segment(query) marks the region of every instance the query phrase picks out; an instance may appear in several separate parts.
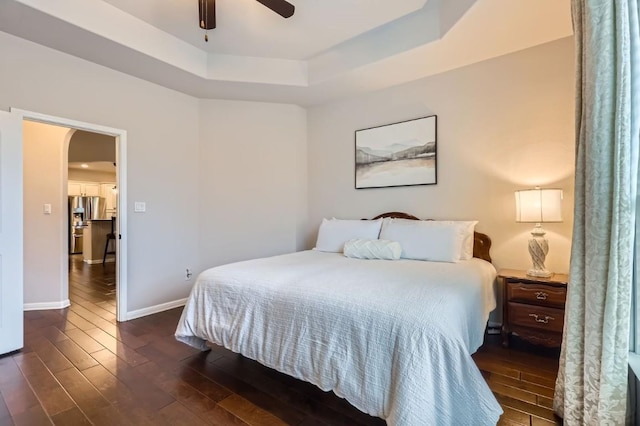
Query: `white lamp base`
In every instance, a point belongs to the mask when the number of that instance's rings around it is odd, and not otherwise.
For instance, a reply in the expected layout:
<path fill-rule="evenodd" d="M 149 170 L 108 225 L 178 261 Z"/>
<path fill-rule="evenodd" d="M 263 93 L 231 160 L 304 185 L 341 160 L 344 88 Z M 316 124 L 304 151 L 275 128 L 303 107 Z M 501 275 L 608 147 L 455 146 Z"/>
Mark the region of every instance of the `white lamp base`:
<path fill-rule="evenodd" d="M 549 249 L 548 246 L 548 241 L 545 236 L 546 233 L 538 222 L 531 233 L 531 237 L 528 241 L 528 249 L 532 259 L 533 267 L 527 271 L 527 275 L 535 277 L 549 278 L 554 274 L 546 269 L 544 263 Z"/>
<path fill-rule="evenodd" d="M 547 270 L 539 271 L 533 269 L 529 269 L 528 271 L 527 269 L 527 276 L 542 278 L 550 278 L 553 274 L 553 273 Z"/>

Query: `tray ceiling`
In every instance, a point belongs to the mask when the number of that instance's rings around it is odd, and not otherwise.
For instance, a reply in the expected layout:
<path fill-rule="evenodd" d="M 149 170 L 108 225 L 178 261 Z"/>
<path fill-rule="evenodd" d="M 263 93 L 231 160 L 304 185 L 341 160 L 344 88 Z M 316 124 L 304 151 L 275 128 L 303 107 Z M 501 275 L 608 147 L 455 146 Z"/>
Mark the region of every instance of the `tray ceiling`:
<path fill-rule="evenodd" d="M 209 43 L 204 42 L 204 32 L 197 26 L 197 0 L 1 0 L 0 5 L 0 30 L 49 47 L 199 98 L 236 99 L 314 105 L 338 98 L 392 86 L 468 65 L 572 35 L 570 0 L 406 0 L 391 2 L 383 0 L 289 0 L 297 7 L 294 16 L 286 20 L 253 0 L 216 0 L 218 28 L 209 32 Z"/>
<path fill-rule="evenodd" d="M 198 27 L 198 4 L 196 0 L 104 0 L 108 3 L 206 52 L 233 55 L 265 57 L 283 59 L 306 59 L 329 48 L 422 8 L 427 0 L 405 0 L 399 1 L 377 0 L 291 0 L 297 9 L 291 18 L 284 19 L 254 0 L 216 0 L 217 28 L 209 32 L 209 42 L 205 43 L 202 30 Z"/>

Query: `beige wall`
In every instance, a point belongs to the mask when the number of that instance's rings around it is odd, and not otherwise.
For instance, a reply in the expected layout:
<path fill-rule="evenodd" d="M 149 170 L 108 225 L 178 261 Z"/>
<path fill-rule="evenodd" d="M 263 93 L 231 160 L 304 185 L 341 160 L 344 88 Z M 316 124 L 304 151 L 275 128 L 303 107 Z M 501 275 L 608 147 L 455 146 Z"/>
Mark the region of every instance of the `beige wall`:
<path fill-rule="evenodd" d="M 235 101 L 199 100 L 155 85 L 0 32 L 3 65 L 0 69 L 0 109 L 18 108 L 127 130 L 128 228 L 122 233 L 129 246 L 129 311 L 186 297 L 193 283 L 183 281 L 184 268 L 201 269 L 226 262 L 312 247 L 321 217 L 368 217 L 389 210 L 402 210 L 424 217 L 481 220 L 477 230 L 490 234 L 494 243 L 492 253 L 497 267 L 528 268 L 526 241 L 531 225 L 514 223 L 513 190 L 537 185 L 562 187 L 565 191 L 565 223 L 547 225 L 551 247 L 548 266 L 557 272 L 568 270 L 573 188 L 573 42 L 569 38 L 397 87 L 312 108 L 307 111 L 297 106 Z M 438 185 L 431 186 L 361 190 L 353 189 L 354 130 L 432 114 L 438 114 Z M 25 303 L 36 302 L 48 284 L 40 282 L 25 286 Z M 133 201 L 146 201 L 147 213 L 133 213 Z M 41 199 L 28 212 L 42 211 Z"/>
<path fill-rule="evenodd" d="M 24 238 L 24 300 L 26 304 L 41 303 L 61 303 L 68 299 L 68 290 L 65 264 L 61 260 L 60 252 L 67 252 L 67 228 L 62 229 L 61 225 L 67 216 L 67 206 L 64 202 L 64 195 L 61 184 L 66 178 L 65 170 L 61 166 L 67 153 L 68 139 L 71 129 L 25 121 L 23 125 L 23 134 L 24 196 L 23 200 Z M 44 215 L 44 203 L 52 205 L 52 215 Z"/>
<path fill-rule="evenodd" d="M 527 238 L 533 224 L 515 223 L 514 190 L 536 186 L 564 188 L 565 198 L 563 206 L 564 223 L 545 225 L 551 246 L 547 266 L 555 272 L 568 271 L 572 227 L 574 152 L 574 65 L 573 39 L 568 38 L 382 91 L 311 108 L 308 113 L 309 131 L 309 223 L 307 229 L 307 247 L 313 246 L 318 226 L 323 217 L 361 218 L 392 210 L 407 211 L 423 218 L 446 219 L 475 219 L 480 221 L 477 230 L 487 233 L 493 240 L 492 254 L 497 268 L 529 268 L 530 260 L 527 250 Z M 433 114 L 438 115 L 438 184 L 431 186 L 354 190 L 354 130 Z"/>
<path fill-rule="evenodd" d="M 101 161 L 116 162 L 116 142 L 115 137 L 86 131 L 78 130 L 72 136 L 69 145 L 69 150 L 68 154 L 69 162 L 85 162 Z"/>
<path fill-rule="evenodd" d="M 307 203 L 306 198 L 307 161 L 306 156 L 306 111 L 298 106 L 252 102 L 213 100 L 203 100 L 200 104 L 200 220 L 200 248 L 202 268 L 247 259 L 296 251 L 304 245 L 299 231 L 306 222 Z"/>
<path fill-rule="evenodd" d="M 7 110 L 11 107 L 127 130 L 127 162 L 128 227 L 122 233 L 128 244 L 128 310 L 132 311 L 187 297 L 193 283 L 184 279 L 185 267 L 198 274 L 203 268 L 235 260 L 293 251 L 302 246 L 302 232 L 305 228 L 307 207 L 306 196 L 306 113 L 304 109 L 291 105 L 225 101 L 202 101 L 11 36 L 0 33 L 0 48 L 3 65 L 0 69 L 0 109 Z M 60 270 L 49 266 L 38 273 L 51 279 L 25 282 L 25 303 L 52 302 L 41 298 L 53 288 L 60 293 L 60 283 L 54 282 Z M 133 201 L 146 201 L 147 213 L 133 213 Z M 51 156 L 49 167 L 59 171 L 62 167 L 62 156 Z M 39 200 L 34 211 L 40 212 L 42 207 Z M 25 270 L 33 267 L 25 260 Z"/>
<path fill-rule="evenodd" d="M 127 153 L 128 226 L 122 234 L 128 245 L 128 310 L 135 310 L 186 297 L 193 283 L 184 281 L 184 269 L 198 264 L 198 212 L 196 206 L 199 200 L 198 177 L 198 101 L 193 98 L 112 70 L 0 32 L 0 51 L 3 55 L 0 70 L 0 109 L 7 110 L 12 107 L 126 130 L 128 138 Z M 49 282 L 39 282 L 25 287 L 25 303 L 31 303 L 48 288 Z M 133 213 L 133 201 L 146 201 L 147 213 Z M 52 272 L 42 270 L 43 275 Z"/>

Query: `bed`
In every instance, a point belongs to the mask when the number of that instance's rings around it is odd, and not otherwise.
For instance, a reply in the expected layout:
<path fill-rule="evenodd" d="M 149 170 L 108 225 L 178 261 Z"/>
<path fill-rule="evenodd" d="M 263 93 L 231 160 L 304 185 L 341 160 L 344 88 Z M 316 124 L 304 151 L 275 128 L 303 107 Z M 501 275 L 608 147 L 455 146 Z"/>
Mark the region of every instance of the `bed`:
<path fill-rule="evenodd" d="M 411 260 L 360 260 L 346 257 L 340 253 L 326 253 L 312 250 L 215 267 L 199 274 L 175 331 L 178 340 L 202 350 L 208 350 L 209 341 L 257 361 L 266 366 L 313 384 L 346 399 L 359 410 L 384 419 L 391 426 L 436 425 L 495 425 L 502 411 L 471 357 L 482 343 L 489 313 L 496 307 L 493 286 L 496 274 L 489 257 L 490 240 L 485 234 L 474 233 L 473 259 L 453 263 L 431 262 Z M 414 218 L 401 213 L 387 213 L 386 216 Z"/>

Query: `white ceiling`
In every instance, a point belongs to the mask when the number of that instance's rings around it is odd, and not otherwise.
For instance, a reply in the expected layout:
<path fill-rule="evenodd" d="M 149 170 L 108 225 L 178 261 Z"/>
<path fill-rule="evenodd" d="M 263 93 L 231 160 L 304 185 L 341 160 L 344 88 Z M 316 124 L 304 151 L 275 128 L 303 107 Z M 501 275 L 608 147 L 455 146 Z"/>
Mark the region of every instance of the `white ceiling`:
<path fill-rule="evenodd" d="M 209 31 L 209 42 L 204 42 L 204 31 L 198 27 L 198 0 L 104 0 L 108 3 L 198 48 L 211 53 L 284 59 L 306 59 L 333 46 L 422 8 L 427 0 L 289 0 L 296 7 L 295 14 L 286 20 L 254 0 L 216 0 L 216 29 Z"/>
<path fill-rule="evenodd" d="M 89 162 L 85 163 L 77 162 L 68 162 L 68 168 L 70 169 L 87 171 L 92 172 L 106 172 L 116 174 L 116 169 L 113 162 L 99 161 L 94 162 Z M 87 165 L 89 167 L 82 167 L 83 164 Z"/>
<path fill-rule="evenodd" d="M 404 83 L 573 35 L 569 0 L 291 0 L 296 7 L 295 15 L 286 20 L 253 0 L 217 0 L 217 28 L 209 32 L 209 43 L 204 43 L 203 32 L 197 25 L 197 0 L 0 0 L 0 30 L 166 87 L 200 98 L 236 99 L 311 105 Z"/>

